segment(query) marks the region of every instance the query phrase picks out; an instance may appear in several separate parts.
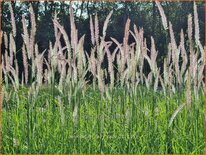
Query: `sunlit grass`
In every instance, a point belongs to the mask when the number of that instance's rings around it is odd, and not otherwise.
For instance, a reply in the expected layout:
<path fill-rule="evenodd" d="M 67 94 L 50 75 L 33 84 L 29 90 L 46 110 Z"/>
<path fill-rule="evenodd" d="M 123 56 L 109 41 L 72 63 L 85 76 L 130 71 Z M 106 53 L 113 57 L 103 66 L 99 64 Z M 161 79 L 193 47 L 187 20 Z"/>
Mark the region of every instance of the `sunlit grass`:
<path fill-rule="evenodd" d="M 83 91 L 78 91 L 69 101 L 67 96 L 59 95 L 58 91 L 51 96 L 51 92 L 50 87 L 46 88 L 40 89 L 38 94 L 27 97 L 27 88 L 22 87 L 18 93 L 11 90 L 10 98 L 7 102 L 4 99 L 3 117 L 3 153 L 142 153 L 203 153 L 204 145 L 204 125 L 203 121 L 204 111 L 204 98 L 203 94 L 199 93 L 199 100 L 192 102 L 192 105 L 189 109 L 186 105 L 178 114 L 169 128 L 169 122 L 172 115 L 179 105 L 183 104 L 186 99 L 184 91 L 178 93 L 173 95 L 165 95 L 161 92 L 157 93 L 147 90 L 140 86 L 133 90 L 129 90 L 121 88 L 114 89 L 112 93 L 101 96 L 98 90 L 94 90 L 88 86 L 83 96 Z M 77 114 L 74 116 L 75 105 L 78 105 Z M 19 104 L 15 101 L 19 100 Z"/>

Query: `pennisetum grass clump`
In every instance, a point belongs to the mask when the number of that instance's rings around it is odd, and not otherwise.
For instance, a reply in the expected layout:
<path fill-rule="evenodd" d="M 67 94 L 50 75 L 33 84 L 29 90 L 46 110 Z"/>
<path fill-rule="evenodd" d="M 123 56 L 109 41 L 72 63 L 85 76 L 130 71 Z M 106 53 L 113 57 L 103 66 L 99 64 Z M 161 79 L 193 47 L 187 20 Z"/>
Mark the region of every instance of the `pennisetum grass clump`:
<path fill-rule="evenodd" d="M 159 66 L 157 62 L 159 53 L 154 39 L 151 35 L 151 47 L 148 47 L 143 28 L 132 25 L 130 18 L 126 22 L 122 43 L 111 37 L 106 42 L 107 29 L 112 18 L 113 10 L 109 13 L 104 22 L 102 32 L 100 30 L 98 15 L 90 16 L 91 50 L 89 55 L 84 49 L 85 35 L 79 36 L 75 21 L 72 4 L 70 4 L 69 12 L 71 31 L 67 33 L 64 26 L 58 20 L 58 14 L 55 13 L 53 22 L 55 41 L 49 43 L 49 47 L 41 52 L 36 41 L 37 23 L 32 5 L 29 8 L 31 28 L 27 28 L 26 19 L 22 15 L 22 24 L 23 30 L 22 35 L 23 43 L 20 50 L 23 62 L 23 70 L 20 71 L 17 57 L 16 38 L 17 31 L 14 14 L 11 3 L 9 3 L 12 30 L 9 34 L 1 32 L 5 49 L 4 53 L 1 58 L 2 75 L 5 95 L 3 102 L 3 142 L 2 148 L 4 153 L 104 153 L 198 153 L 202 152 L 204 136 L 201 134 L 204 128 L 202 124 L 203 112 L 202 107 L 204 79 L 204 70 L 205 60 L 204 49 L 200 41 L 197 7 L 194 1 L 194 17 L 190 14 L 188 15 L 187 32 L 180 31 L 180 42 L 176 42 L 171 21 L 167 21 L 161 2 L 155 1 L 160 13 L 164 30 L 169 32 L 169 38 L 167 54 L 162 62 L 163 66 Z M 195 114 L 196 118 L 188 117 L 188 109 Z M 86 77 L 89 72 L 92 77 L 92 86 Z M 149 67 L 149 72 L 145 73 L 146 62 Z M 133 37 L 135 42 L 129 43 L 129 37 Z M 115 49 L 111 51 L 112 44 L 116 45 Z M 188 44 L 186 44 L 185 36 L 188 36 Z M 62 37 L 65 46 L 60 42 Z M 0 100 L 4 97 L 1 92 Z M 12 140 L 18 141 L 18 148 L 16 143 Z M 106 62 L 108 67 L 102 64 Z M 0 89 L 2 93 L 2 84 Z M 39 109 L 43 109 L 40 113 Z"/>

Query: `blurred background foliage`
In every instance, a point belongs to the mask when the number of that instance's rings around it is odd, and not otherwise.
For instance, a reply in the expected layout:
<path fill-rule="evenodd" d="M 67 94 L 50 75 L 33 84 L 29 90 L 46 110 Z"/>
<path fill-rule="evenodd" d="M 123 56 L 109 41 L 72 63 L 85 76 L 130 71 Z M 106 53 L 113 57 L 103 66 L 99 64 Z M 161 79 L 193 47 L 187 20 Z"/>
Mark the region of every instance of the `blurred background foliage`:
<path fill-rule="evenodd" d="M 103 25 L 104 20 L 111 10 L 113 10 L 113 14 L 108 27 L 106 40 L 110 40 L 110 37 L 116 38 L 119 42 L 123 42 L 124 30 L 124 26 L 128 17 L 131 19 L 131 26 L 130 28 L 133 32 L 133 24 L 135 24 L 139 27 L 144 27 L 144 35 L 147 40 L 148 47 L 150 47 L 150 37 L 153 36 L 155 40 L 156 47 L 159 52 L 160 57 L 164 57 L 167 51 L 167 46 L 169 41 L 168 32 L 163 29 L 161 18 L 157 7 L 155 2 L 139 2 L 135 1 L 130 2 L 120 1 L 113 2 L 99 1 L 78 1 L 74 1 L 73 5 L 76 25 L 78 29 L 79 37 L 80 37 L 84 34 L 86 34 L 85 48 L 88 53 L 91 49 L 91 45 L 89 19 L 90 15 L 93 16 L 97 13 L 98 15 L 100 31 L 100 36 Z M 23 43 L 21 33 L 22 35 L 22 22 L 21 24 L 22 15 L 26 15 L 26 19 L 29 19 L 29 6 L 31 2 L 36 16 L 37 28 L 36 41 L 39 46 L 39 51 L 43 51 L 44 49 L 48 49 L 49 45 L 49 41 L 55 41 L 52 19 L 56 11 L 60 22 L 64 26 L 69 35 L 70 31 L 69 10 L 70 1 L 46 1 L 24 2 L 19 2 L 13 1 L 12 6 L 14 11 L 17 28 L 17 38 L 16 36 L 17 50 L 21 48 Z M 173 28 L 176 38 L 177 42 L 179 42 L 181 28 L 186 35 L 187 27 L 187 17 L 189 13 L 193 14 L 193 2 L 169 2 L 165 1 L 160 3 L 162 5 L 168 20 L 173 24 Z M 8 33 L 11 31 L 10 14 L 8 2 L 2 2 L 2 30 Z M 202 44 L 204 45 L 205 38 L 204 25 L 205 19 L 204 2 L 197 2 L 198 11 L 200 28 L 200 39 Z M 129 41 L 134 42 L 131 35 Z M 28 27 L 30 27 L 30 23 L 28 23 Z M 113 48 L 116 46 L 114 43 Z M 187 41 L 187 36 L 185 38 Z"/>

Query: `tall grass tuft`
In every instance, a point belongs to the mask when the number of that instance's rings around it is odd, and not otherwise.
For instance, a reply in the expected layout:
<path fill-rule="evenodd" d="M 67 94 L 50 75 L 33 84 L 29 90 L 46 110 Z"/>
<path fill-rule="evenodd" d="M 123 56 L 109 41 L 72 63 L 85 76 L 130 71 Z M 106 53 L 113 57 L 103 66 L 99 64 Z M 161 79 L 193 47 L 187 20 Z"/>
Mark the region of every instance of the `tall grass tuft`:
<path fill-rule="evenodd" d="M 15 17 L 11 3 L 9 3 L 12 29 L 11 33 L 1 32 L 5 48 L 1 58 L 1 66 L 2 70 L 0 78 L 1 85 L 0 90 L 6 95 L 0 94 L 0 105 L 3 109 L 3 117 L 1 129 L 4 135 L 2 149 L 4 153 L 109 153 L 202 153 L 204 148 L 203 123 L 204 114 L 203 105 L 204 70 L 205 60 L 204 49 L 200 41 L 197 7 L 194 1 L 194 17 L 189 13 L 187 25 L 188 32 L 184 33 L 182 29 L 179 33 L 180 41 L 176 40 L 171 21 L 167 21 L 162 5 L 159 1 L 155 1 L 160 13 L 164 30 L 169 32 L 169 38 L 167 54 L 162 62 L 163 66 L 158 64 L 159 54 L 154 37 L 150 36 L 151 47 L 148 47 L 144 33 L 144 29 L 131 24 L 129 17 L 126 22 L 122 42 L 114 38 L 106 39 L 109 35 L 107 32 L 113 12 L 108 13 L 101 30 L 97 14 L 90 16 L 90 40 L 85 40 L 85 35 L 79 36 L 74 16 L 72 4 L 70 4 L 69 15 L 71 31 L 67 33 L 64 26 L 60 24 L 57 13 L 55 13 L 53 22 L 55 41 L 49 41 L 49 47 L 41 52 L 38 48 L 39 44 L 35 38 L 37 31 L 37 21 L 31 4 L 29 8 L 29 19 L 32 28 L 27 27 L 27 20 L 22 15 L 22 24 L 23 30 L 22 35 L 23 43 L 20 50 L 23 62 L 23 70 L 19 70 L 19 61 L 16 56 L 18 50 L 17 46 Z M 91 51 L 87 53 L 83 45 L 87 41 L 91 41 Z M 92 85 L 89 84 L 88 75 L 91 76 Z M 129 37 L 133 37 L 134 42 L 129 42 Z M 116 46 L 112 51 L 112 44 Z M 62 37 L 64 44 L 60 43 Z"/>

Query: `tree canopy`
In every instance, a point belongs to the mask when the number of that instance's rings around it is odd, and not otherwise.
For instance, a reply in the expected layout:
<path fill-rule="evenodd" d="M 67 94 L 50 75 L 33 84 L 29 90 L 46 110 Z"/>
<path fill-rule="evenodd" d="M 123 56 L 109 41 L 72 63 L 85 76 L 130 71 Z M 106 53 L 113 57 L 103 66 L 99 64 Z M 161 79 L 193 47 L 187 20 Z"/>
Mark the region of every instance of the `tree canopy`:
<path fill-rule="evenodd" d="M 89 17 L 98 14 L 99 24 L 101 29 L 107 15 L 108 15 L 111 10 L 113 10 L 113 14 L 111 18 L 107 32 L 106 40 L 110 40 L 110 37 L 116 38 L 119 42 L 123 41 L 125 23 L 129 17 L 131 20 L 131 25 L 135 24 L 139 27 L 144 27 L 144 34 L 148 41 L 147 43 L 150 47 L 150 36 L 153 36 L 159 52 L 163 57 L 168 48 L 166 46 L 169 41 L 167 36 L 169 32 L 165 31 L 162 25 L 161 17 L 155 2 L 141 2 L 135 1 L 129 2 L 119 1 L 115 2 L 97 1 L 92 2 L 86 1 L 78 2 L 80 1 L 73 1 L 72 4 L 74 10 L 75 20 L 77 26 L 79 37 L 86 33 L 85 39 L 88 40 L 85 45 L 85 49 L 90 52 L 91 44 L 90 37 Z M 40 50 L 41 51 L 48 48 L 49 41 L 55 41 L 53 25 L 52 19 L 56 11 L 60 23 L 65 26 L 64 27 L 69 34 L 70 32 L 69 5 L 71 5 L 71 1 L 35 1 L 35 2 L 12 2 L 12 6 L 14 11 L 17 30 L 17 48 L 21 49 L 22 43 L 22 39 L 21 35 L 22 31 L 22 24 L 21 22 L 23 14 L 27 20 L 29 17 L 29 5 L 31 4 L 34 10 L 37 24 L 37 28 L 36 41 L 38 42 Z M 188 14 L 193 14 L 193 2 L 161 2 L 161 4 L 169 21 L 173 24 L 173 28 L 177 42 L 180 38 L 180 32 L 182 28 L 185 33 L 187 30 L 187 20 Z M 11 17 L 8 2 L 2 2 L 2 30 L 9 34 L 12 29 L 11 21 Z M 204 2 L 197 2 L 199 20 L 200 30 L 200 39 L 203 44 L 205 39 L 204 36 Z M 32 24 L 28 22 L 28 28 Z M 133 41 L 132 36 L 129 41 Z"/>

